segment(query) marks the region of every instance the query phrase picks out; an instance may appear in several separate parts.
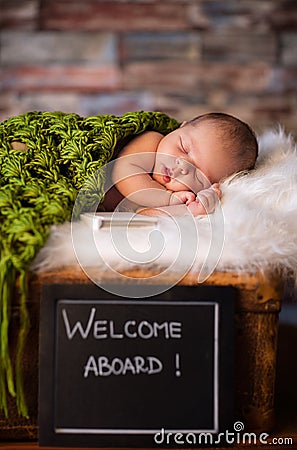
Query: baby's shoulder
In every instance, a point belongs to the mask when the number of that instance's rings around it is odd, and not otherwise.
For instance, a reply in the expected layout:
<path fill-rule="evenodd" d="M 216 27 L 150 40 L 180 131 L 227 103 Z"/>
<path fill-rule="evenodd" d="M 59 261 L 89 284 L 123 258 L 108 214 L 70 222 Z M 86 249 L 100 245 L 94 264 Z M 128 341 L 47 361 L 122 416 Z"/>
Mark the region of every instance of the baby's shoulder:
<path fill-rule="evenodd" d="M 136 140 L 141 141 L 145 141 L 150 142 L 148 141 L 155 142 L 159 142 L 164 136 L 160 133 L 156 131 L 150 130 L 151 131 L 146 131 L 139 135 L 135 137 L 132 141 Z"/>
<path fill-rule="evenodd" d="M 121 155 L 125 155 L 133 153 L 151 152 L 155 152 L 160 142 L 164 136 L 160 133 L 155 131 L 147 131 L 132 139 L 122 150 Z"/>

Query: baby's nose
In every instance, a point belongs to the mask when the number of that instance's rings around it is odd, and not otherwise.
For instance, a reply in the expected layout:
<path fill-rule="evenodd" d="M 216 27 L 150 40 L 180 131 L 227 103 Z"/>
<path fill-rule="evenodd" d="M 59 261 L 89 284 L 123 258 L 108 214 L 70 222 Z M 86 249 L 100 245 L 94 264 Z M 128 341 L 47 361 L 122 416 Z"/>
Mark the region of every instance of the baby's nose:
<path fill-rule="evenodd" d="M 187 162 L 184 159 L 180 158 L 176 158 L 176 168 L 177 172 L 183 175 L 185 175 L 189 173 L 189 166 Z"/>

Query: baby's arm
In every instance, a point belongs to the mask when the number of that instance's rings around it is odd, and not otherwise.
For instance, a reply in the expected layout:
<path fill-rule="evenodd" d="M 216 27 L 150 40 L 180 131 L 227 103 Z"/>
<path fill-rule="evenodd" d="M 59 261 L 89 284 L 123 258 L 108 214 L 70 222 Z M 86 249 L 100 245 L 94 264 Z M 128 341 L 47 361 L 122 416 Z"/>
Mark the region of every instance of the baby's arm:
<path fill-rule="evenodd" d="M 212 212 L 222 195 L 220 188 L 218 183 L 214 183 L 210 188 L 202 190 L 197 194 L 197 198 L 185 204 L 179 204 L 177 205 L 153 208 L 140 208 L 137 212 L 144 215 L 161 216 L 167 215 L 172 216 L 185 216 L 191 214 L 194 216 L 210 214 Z M 175 194 L 179 194 L 177 191 Z"/>
<path fill-rule="evenodd" d="M 114 164 L 112 175 L 112 179 L 120 193 L 136 204 L 149 207 L 162 206 L 184 203 L 190 200 L 190 194 L 195 197 L 193 193 L 185 191 L 177 193 L 167 190 L 167 188 L 151 178 L 150 174 L 154 166 L 157 148 L 163 136 L 159 133 L 153 131 L 144 133 L 131 141 L 120 153 Z"/>

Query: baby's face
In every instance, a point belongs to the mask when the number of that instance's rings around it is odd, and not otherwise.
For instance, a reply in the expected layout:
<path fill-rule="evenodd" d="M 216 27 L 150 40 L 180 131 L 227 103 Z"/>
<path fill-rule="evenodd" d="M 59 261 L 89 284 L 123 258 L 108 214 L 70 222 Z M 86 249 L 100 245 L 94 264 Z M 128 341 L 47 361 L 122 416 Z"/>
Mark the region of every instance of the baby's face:
<path fill-rule="evenodd" d="M 187 190 L 191 190 L 196 193 L 203 189 L 207 188 L 212 184 L 218 182 L 224 177 L 232 173 L 231 169 L 231 161 L 229 161 L 223 148 L 221 135 L 216 129 L 213 123 L 202 122 L 196 126 L 186 124 L 175 130 L 163 138 L 160 142 L 157 150 L 153 172 L 153 178 L 168 189 L 174 191 Z"/>

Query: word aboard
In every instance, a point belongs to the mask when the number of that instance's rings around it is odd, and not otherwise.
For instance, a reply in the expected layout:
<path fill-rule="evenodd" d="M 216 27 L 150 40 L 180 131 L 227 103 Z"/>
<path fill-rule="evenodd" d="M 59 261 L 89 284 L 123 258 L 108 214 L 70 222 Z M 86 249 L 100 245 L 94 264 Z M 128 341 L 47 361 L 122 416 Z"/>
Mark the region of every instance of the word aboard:
<path fill-rule="evenodd" d="M 84 285 L 79 298 L 79 290 L 71 290 L 71 296 L 66 297 L 67 289 L 50 291 L 50 295 L 46 295 L 42 303 L 41 332 L 40 398 L 40 445 L 105 447 L 154 446 L 153 436 L 161 429 L 192 432 L 207 431 L 213 433 L 218 432 L 221 412 L 220 403 L 222 384 L 220 369 L 220 332 L 224 321 L 220 316 L 221 305 L 210 294 L 210 299 L 197 299 L 197 290 L 186 291 L 179 287 L 174 288 L 174 301 L 167 292 L 165 298 L 133 300 L 116 297 L 106 298 L 100 290 L 88 290 Z M 229 356 L 232 346 L 232 327 L 228 322 L 228 339 L 224 340 Z M 232 365 L 229 357 L 224 371 L 232 372 Z M 89 298 L 81 294 L 92 293 Z"/>

